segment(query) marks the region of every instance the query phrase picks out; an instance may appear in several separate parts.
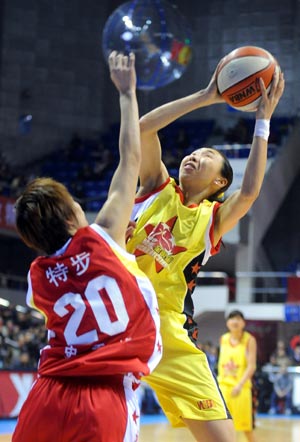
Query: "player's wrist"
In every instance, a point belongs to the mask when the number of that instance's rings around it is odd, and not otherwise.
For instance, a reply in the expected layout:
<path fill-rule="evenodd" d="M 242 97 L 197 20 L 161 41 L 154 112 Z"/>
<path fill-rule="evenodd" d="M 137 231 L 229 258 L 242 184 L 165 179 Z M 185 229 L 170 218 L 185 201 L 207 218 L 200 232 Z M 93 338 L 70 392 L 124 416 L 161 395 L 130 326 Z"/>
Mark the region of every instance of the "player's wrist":
<path fill-rule="evenodd" d="M 257 118 L 255 122 L 254 135 L 262 138 L 267 141 L 268 141 L 269 136 L 270 132 L 270 120 L 268 119 L 261 119 Z"/>
<path fill-rule="evenodd" d="M 202 107 L 209 106 L 209 105 L 214 104 L 214 94 L 207 88 L 199 90 L 196 94 L 196 98 L 198 106 L 198 107 Z"/>

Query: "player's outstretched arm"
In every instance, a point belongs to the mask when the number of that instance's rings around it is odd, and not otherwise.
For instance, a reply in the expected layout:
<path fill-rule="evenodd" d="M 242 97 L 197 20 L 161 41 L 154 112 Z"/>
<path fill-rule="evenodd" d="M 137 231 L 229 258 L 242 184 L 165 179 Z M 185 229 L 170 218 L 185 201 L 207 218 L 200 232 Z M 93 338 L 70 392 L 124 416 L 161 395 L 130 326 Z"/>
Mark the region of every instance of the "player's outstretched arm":
<path fill-rule="evenodd" d="M 104 228 L 116 242 L 125 248 L 125 235 L 128 223 L 133 206 L 138 178 L 138 174 L 141 161 L 140 136 L 138 108 L 136 93 L 136 83 L 135 60 L 134 53 L 127 56 L 113 51 L 109 58 L 109 66 L 111 79 L 119 92 L 119 96 L 121 119 L 119 142 L 119 150 L 120 156 L 119 163 L 111 181 L 107 200 L 96 218 L 96 222 Z"/>
<path fill-rule="evenodd" d="M 266 168 L 269 130 L 270 120 L 284 91 L 284 77 L 282 72 L 275 71 L 271 89 L 268 95 L 264 83 L 260 78 L 260 86 L 262 93 L 262 98 L 259 106 L 256 112 L 256 121 L 252 143 L 243 178 L 241 188 L 228 197 L 217 212 L 214 234 L 215 244 L 227 232 L 232 229 L 243 216 L 248 212 L 259 195 L 262 185 Z"/>

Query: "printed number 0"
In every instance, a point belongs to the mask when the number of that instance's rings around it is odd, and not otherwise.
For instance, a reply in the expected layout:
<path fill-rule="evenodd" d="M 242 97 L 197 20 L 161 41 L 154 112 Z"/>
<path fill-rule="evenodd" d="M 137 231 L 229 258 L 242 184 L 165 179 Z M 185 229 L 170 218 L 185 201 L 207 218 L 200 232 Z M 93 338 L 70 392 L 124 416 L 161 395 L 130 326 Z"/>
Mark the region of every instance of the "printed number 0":
<path fill-rule="evenodd" d="M 100 331 L 110 336 L 112 336 L 125 331 L 129 322 L 129 317 L 124 302 L 122 294 L 116 280 L 107 276 L 103 275 L 93 279 L 89 282 L 85 291 L 85 295 L 94 314 Z M 98 334 L 96 329 L 87 332 L 77 336 L 77 332 L 81 323 L 86 307 L 81 295 L 70 292 L 65 294 L 57 300 L 54 306 L 54 310 L 61 318 L 70 313 L 66 306 L 70 305 L 75 309 L 70 317 L 64 332 L 65 339 L 68 345 L 90 344 L 98 341 Z M 112 321 L 102 296 L 105 292 L 117 319 Z"/>

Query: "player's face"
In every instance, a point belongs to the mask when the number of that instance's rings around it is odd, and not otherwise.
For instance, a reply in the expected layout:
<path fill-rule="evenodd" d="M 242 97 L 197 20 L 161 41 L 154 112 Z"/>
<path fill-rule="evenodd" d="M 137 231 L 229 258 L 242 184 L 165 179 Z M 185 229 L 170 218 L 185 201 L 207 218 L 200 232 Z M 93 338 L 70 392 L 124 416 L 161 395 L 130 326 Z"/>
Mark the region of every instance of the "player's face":
<path fill-rule="evenodd" d="M 201 181 L 202 180 L 209 182 L 215 179 L 220 176 L 220 172 L 222 168 L 223 164 L 223 159 L 219 152 L 213 149 L 204 147 L 194 151 L 189 155 L 183 158 L 182 162 L 181 162 L 179 174 L 180 174 L 180 179 L 197 177 L 201 177 Z"/>
<path fill-rule="evenodd" d="M 245 326 L 245 322 L 244 319 L 239 316 L 235 316 L 227 320 L 227 323 L 226 323 L 229 330 L 230 331 L 232 332 L 237 331 L 241 331 L 243 330 Z"/>

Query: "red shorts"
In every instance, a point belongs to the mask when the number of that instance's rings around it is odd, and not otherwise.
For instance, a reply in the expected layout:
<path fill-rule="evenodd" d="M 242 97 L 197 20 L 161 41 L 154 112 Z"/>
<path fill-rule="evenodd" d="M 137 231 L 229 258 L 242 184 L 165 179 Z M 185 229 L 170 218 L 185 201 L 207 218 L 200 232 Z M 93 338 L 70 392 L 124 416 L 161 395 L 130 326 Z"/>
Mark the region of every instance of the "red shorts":
<path fill-rule="evenodd" d="M 75 378 L 53 378 L 41 377 L 34 384 L 21 410 L 15 431 L 12 438 L 12 442 L 59 442 L 132 442 L 138 440 L 139 424 L 139 412 L 137 400 L 132 387 L 132 383 L 128 378 L 118 377 L 102 380 Z"/>

